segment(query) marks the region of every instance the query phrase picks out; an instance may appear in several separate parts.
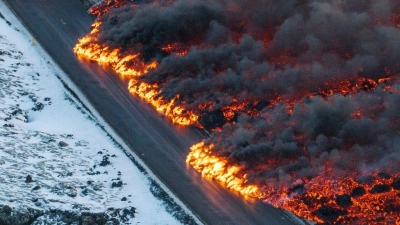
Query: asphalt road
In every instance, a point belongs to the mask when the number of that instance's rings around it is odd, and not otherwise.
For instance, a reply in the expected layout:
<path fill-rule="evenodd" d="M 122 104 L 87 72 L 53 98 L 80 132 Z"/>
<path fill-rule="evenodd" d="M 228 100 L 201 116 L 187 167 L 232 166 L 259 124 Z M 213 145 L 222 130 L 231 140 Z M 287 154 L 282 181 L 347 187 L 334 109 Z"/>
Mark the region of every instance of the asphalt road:
<path fill-rule="evenodd" d="M 175 126 L 165 118 L 156 113 L 153 108 L 128 92 L 127 87 L 127 81 L 121 79 L 111 71 L 96 64 L 77 59 L 72 49 L 77 40 L 88 32 L 95 18 L 87 14 L 84 5 L 78 0 L 2 0 L 8 4 L 36 39 L 59 65 L 81 91 L 96 110 L 100 113 L 103 118 L 166 186 L 203 222 L 210 225 L 232 225 L 259 224 L 278 225 L 295 224 L 295 222 L 282 211 L 262 202 L 254 200 L 247 200 L 224 188 L 217 183 L 203 178 L 195 171 L 186 165 L 185 160 L 191 145 L 201 140 L 203 137 L 199 131 L 192 127 L 183 127 Z"/>

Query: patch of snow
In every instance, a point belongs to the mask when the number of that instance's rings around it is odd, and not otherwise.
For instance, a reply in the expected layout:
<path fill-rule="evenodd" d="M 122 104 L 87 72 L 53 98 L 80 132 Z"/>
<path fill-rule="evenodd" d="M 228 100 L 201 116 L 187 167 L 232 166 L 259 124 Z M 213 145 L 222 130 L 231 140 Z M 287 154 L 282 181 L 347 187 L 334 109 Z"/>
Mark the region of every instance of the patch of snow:
<path fill-rule="evenodd" d="M 0 205 L 7 205 L 11 207 L 27 207 L 40 210 L 55 210 L 103 212 L 112 207 L 121 209 L 135 207 L 137 212 L 125 224 L 144 224 L 149 225 L 180 224 L 167 210 L 165 204 L 154 196 L 151 190 L 151 180 L 138 169 L 109 135 L 97 125 L 91 114 L 76 108 L 79 104 L 64 87 L 57 77 L 62 72 L 33 42 L 28 33 L 4 4 L 0 1 L 0 158 Z"/>

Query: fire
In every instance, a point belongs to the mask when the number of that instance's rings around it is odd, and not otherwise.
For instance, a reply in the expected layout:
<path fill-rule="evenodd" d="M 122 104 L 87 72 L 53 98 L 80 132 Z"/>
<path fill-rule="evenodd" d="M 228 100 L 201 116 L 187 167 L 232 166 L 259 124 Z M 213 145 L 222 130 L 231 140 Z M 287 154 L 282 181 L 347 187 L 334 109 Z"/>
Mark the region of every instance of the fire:
<path fill-rule="evenodd" d="M 187 126 L 197 126 L 222 135 L 213 144 L 206 140 L 192 146 L 185 162 L 206 177 L 217 181 L 227 188 L 245 197 L 260 199 L 273 205 L 290 211 L 301 217 L 317 222 L 335 224 L 400 224 L 400 172 L 368 171 L 367 175 L 371 178 L 366 182 L 360 182 L 357 178 L 360 174 L 353 172 L 333 173 L 333 166 L 327 162 L 319 169 L 319 174 L 308 177 L 294 177 L 295 181 L 281 177 L 279 183 L 272 180 L 257 180 L 253 174 L 272 171 L 293 161 L 288 157 L 267 159 L 253 167 L 220 154 L 217 142 L 233 133 L 221 134 L 226 126 L 240 124 L 240 116 L 246 116 L 255 120 L 271 121 L 295 115 L 299 102 L 320 99 L 327 102 L 331 96 L 344 96 L 355 99 L 359 93 L 373 92 L 396 95 L 400 94 L 395 66 L 385 65 L 374 74 L 376 70 L 368 71 L 369 66 L 355 57 L 358 53 L 345 50 L 334 50 L 323 56 L 316 54 L 312 57 L 307 56 L 308 47 L 295 50 L 289 48 L 272 52 L 268 50 L 275 40 L 273 36 L 277 25 L 273 24 L 274 29 L 267 30 L 265 35 L 258 33 L 250 34 L 259 39 L 262 44 L 255 48 L 249 46 L 250 40 L 240 43 L 246 26 L 253 26 L 246 20 L 230 27 L 222 21 L 213 28 L 221 32 L 216 36 L 210 36 L 206 28 L 204 36 L 196 34 L 189 40 L 178 35 L 177 42 L 161 40 L 168 32 L 162 29 L 169 19 L 155 26 L 157 31 L 161 30 L 162 35 L 152 42 L 147 40 L 122 47 L 112 47 L 99 38 L 103 26 L 102 18 L 111 15 L 113 9 L 127 4 L 127 8 L 141 7 L 143 3 L 137 4 L 128 0 L 107 0 L 90 8 L 89 12 L 98 16 L 98 20 L 92 25 L 92 31 L 80 39 L 74 48 L 74 52 L 80 57 L 113 69 L 120 76 L 129 79 L 128 90 L 151 105 L 161 114 L 176 124 Z M 217 97 L 200 101 L 196 98 L 207 98 L 207 93 L 176 94 L 168 97 L 163 97 L 170 80 L 183 83 L 179 75 L 182 71 L 173 72 L 177 67 L 166 71 L 166 78 L 154 81 L 146 81 L 146 76 L 165 67 L 165 54 L 175 59 L 189 60 L 178 65 L 190 70 L 187 76 L 191 79 L 199 73 L 204 73 L 200 80 L 209 79 L 210 76 L 224 77 L 217 81 L 222 83 Z M 325 60 L 338 59 L 337 67 L 344 66 L 346 70 L 334 69 L 326 77 L 310 78 L 306 72 L 295 78 L 296 83 L 288 83 L 289 88 L 285 90 L 286 80 L 291 80 L 300 71 L 311 71 L 308 66 L 326 56 Z M 252 94 L 253 85 L 248 85 L 242 93 L 233 92 L 229 96 L 224 93 L 230 91 L 223 82 L 230 70 L 242 79 L 237 88 L 241 88 L 242 83 L 271 81 L 267 89 L 261 89 Z M 378 120 L 374 113 L 384 111 L 384 102 L 364 108 L 356 108 L 348 116 L 356 121 L 369 120 Z M 221 60 L 208 59 L 206 55 L 199 54 L 193 57 L 192 53 L 215 48 L 219 50 L 215 45 L 225 41 L 223 35 L 230 35 L 224 50 L 234 52 L 231 57 Z M 281 137 L 295 140 L 303 160 L 309 162 L 313 160 L 307 145 L 310 141 L 306 135 L 300 132 L 293 132 L 293 137 Z M 275 68 L 273 72 L 256 77 L 235 67 L 251 67 L 258 64 L 267 64 Z M 258 138 L 268 140 L 271 133 L 295 127 L 295 122 L 284 123 L 279 120 L 279 125 L 263 132 Z M 149 47 L 162 53 L 163 57 L 146 57 L 142 47 Z M 393 15 L 389 22 L 398 29 L 400 22 L 400 15 Z M 279 117 L 274 117 L 270 109 L 284 105 Z M 329 44 L 341 46 L 338 38 L 319 47 L 329 49 Z M 175 1 L 165 1 L 164 5 L 157 5 L 157 9 L 171 5 Z M 263 61 L 257 61 L 248 49 L 252 49 Z M 239 14 L 239 5 L 228 7 Z M 208 64 L 213 66 L 198 69 L 199 64 Z M 241 124 L 243 129 L 251 128 L 251 124 Z M 212 44 L 205 42 L 207 38 L 216 40 Z M 178 32 L 186 32 L 190 27 L 186 26 Z M 343 151 L 347 150 L 349 143 L 344 143 Z M 242 142 L 243 148 L 253 143 Z M 285 69 L 291 69 L 292 73 L 284 74 Z M 265 52 L 257 52 L 253 49 L 264 49 Z M 226 33 L 218 26 L 226 26 Z M 178 14 L 177 18 L 184 19 L 183 14 Z M 391 123 L 398 123 L 398 119 L 392 119 Z M 376 46 L 369 43 L 364 47 Z M 157 4 L 157 0 L 147 4 Z M 376 24 L 384 24 L 383 19 Z M 243 59 L 241 53 L 242 49 L 245 53 Z M 113 17 L 118 22 L 118 15 Z M 317 64 L 314 69 L 323 65 Z M 387 113 L 388 118 L 394 115 Z M 201 25 L 196 29 L 204 29 Z M 206 58 L 203 63 L 201 56 Z M 231 47 L 238 45 L 242 48 Z M 172 10 L 167 13 L 176 12 Z"/>
<path fill-rule="evenodd" d="M 92 6 L 88 11 L 90 13 L 99 16 L 103 15 L 109 11 L 109 9 L 114 8 L 116 8 L 127 3 L 130 0 L 104 0 L 99 3 Z"/>
<path fill-rule="evenodd" d="M 246 172 L 244 166 L 231 165 L 225 158 L 213 154 L 214 144 L 206 145 L 203 141 L 192 146 L 186 161 L 195 169 L 205 177 L 216 180 L 230 189 L 239 193 L 244 196 L 258 198 L 275 206 L 293 212 L 299 216 L 310 220 L 322 223 L 327 222 L 334 224 L 400 224 L 400 204 L 398 200 L 400 197 L 400 172 L 392 176 L 385 173 L 376 172 L 371 175 L 368 182 L 361 184 L 354 179 L 355 174 L 351 174 L 333 179 L 329 171 L 310 180 L 299 181 L 299 184 L 294 188 L 290 188 L 284 185 L 276 187 L 271 186 L 266 183 L 260 186 L 250 184 L 246 178 Z M 296 188 L 304 190 L 298 192 Z"/>
<path fill-rule="evenodd" d="M 138 54 L 128 54 L 124 55 L 121 51 L 121 49 L 111 49 L 107 46 L 102 46 L 99 44 L 95 43 L 99 31 L 98 28 L 101 24 L 100 22 L 95 22 L 92 26 L 92 31 L 86 36 L 80 39 L 74 48 L 74 52 L 78 55 L 86 58 L 90 60 L 98 62 L 99 64 L 108 65 L 112 67 L 119 75 L 124 76 L 140 76 L 145 73 L 149 70 L 157 67 L 157 62 L 152 62 L 147 64 L 143 63 Z"/>
<path fill-rule="evenodd" d="M 187 47 L 178 45 L 179 44 L 169 44 L 161 49 L 169 54 L 173 54 L 179 56 L 183 56 L 187 54 L 189 50 L 188 51 Z"/>
<path fill-rule="evenodd" d="M 155 84 L 148 84 L 143 82 L 139 82 L 138 78 L 152 69 L 157 68 L 157 62 L 155 61 L 145 63 L 141 58 L 139 53 L 132 54 L 128 52 L 136 52 L 132 49 L 122 51 L 122 49 L 112 49 L 108 46 L 104 46 L 96 43 L 99 31 L 98 27 L 102 24 L 99 22 L 95 22 L 92 26 L 92 31 L 86 36 L 80 39 L 73 50 L 77 55 L 98 63 L 102 65 L 110 66 L 118 75 L 125 77 L 130 77 L 129 86 L 128 88 L 130 92 L 138 96 L 155 107 L 157 111 L 163 114 L 174 123 L 182 125 L 191 125 L 196 123 L 199 116 L 187 110 L 183 107 L 175 104 L 179 99 L 179 95 L 168 101 L 166 101 L 159 96 L 160 92 L 160 88 Z M 183 55 L 184 53 L 178 51 L 177 55 Z M 171 49 L 171 46 L 166 47 Z"/>
<path fill-rule="evenodd" d="M 157 111 L 165 115 L 166 117 L 171 119 L 173 123 L 187 126 L 196 123 L 198 119 L 197 115 L 187 111 L 183 107 L 179 106 L 175 106 L 175 101 L 179 100 L 179 96 L 177 96 L 168 102 L 164 101 L 161 97 L 157 97 L 160 92 L 159 87 L 155 84 L 152 85 L 144 83 L 139 83 L 137 80 L 131 79 L 129 83 L 129 88 L 128 86 L 130 92 L 139 96 L 147 102 L 154 106 Z"/>
<path fill-rule="evenodd" d="M 230 165 L 227 160 L 220 157 L 214 156 L 211 151 L 214 146 L 212 145 L 206 147 L 203 141 L 192 146 L 190 149 L 191 150 L 186 160 L 187 163 L 193 166 L 193 168 L 199 171 L 203 176 L 214 179 L 220 182 L 225 186 L 230 189 L 239 193 L 244 196 L 259 198 L 263 198 L 263 193 L 261 193 L 259 189 L 256 185 L 252 185 L 247 183 L 246 174 L 240 173 L 242 167 Z"/>

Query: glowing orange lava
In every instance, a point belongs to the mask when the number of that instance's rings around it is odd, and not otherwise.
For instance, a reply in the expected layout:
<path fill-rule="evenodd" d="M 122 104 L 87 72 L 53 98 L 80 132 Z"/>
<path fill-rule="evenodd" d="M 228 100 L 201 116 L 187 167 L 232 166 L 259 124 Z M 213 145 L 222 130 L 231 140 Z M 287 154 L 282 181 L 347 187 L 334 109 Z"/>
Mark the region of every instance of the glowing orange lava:
<path fill-rule="evenodd" d="M 143 82 L 138 82 L 137 78 L 148 72 L 148 71 L 157 67 L 157 63 L 156 61 L 145 63 L 143 61 L 140 57 L 140 53 L 131 54 L 125 52 L 135 52 L 133 51 L 125 50 L 124 52 L 120 49 L 111 49 L 107 46 L 103 46 L 96 43 L 99 31 L 98 28 L 102 23 L 97 22 L 92 25 L 92 31 L 87 35 L 79 40 L 79 41 L 74 48 L 74 52 L 78 55 L 100 64 L 110 66 L 118 75 L 126 77 L 130 77 L 129 88 L 130 92 L 137 95 L 155 107 L 157 111 L 163 114 L 177 124 L 184 125 L 191 125 L 197 122 L 198 116 L 193 113 L 186 110 L 181 106 L 174 104 L 179 98 L 179 96 L 175 96 L 172 100 L 165 102 L 163 98 L 159 97 L 160 89 L 156 84 L 151 85 Z"/>
<path fill-rule="evenodd" d="M 355 174 L 351 174 L 333 179 L 329 171 L 319 175 L 311 180 L 301 181 L 307 191 L 304 195 L 291 192 L 289 188 L 285 186 L 281 186 L 277 188 L 270 186 L 266 183 L 260 186 L 249 184 L 244 170 L 244 166 L 230 165 L 226 159 L 213 154 L 214 145 L 205 145 L 203 141 L 192 146 L 186 161 L 204 176 L 216 180 L 226 187 L 239 193 L 245 196 L 259 198 L 277 207 L 291 211 L 301 217 L 314 221 L 323 223 L 328 221 L 323 220 L 319 214 L 324 213 L 323 209 L 330 210 L 336 210 L 339 214 L 329 222 L 335 224 L 400 224 L 400 191 L 389 186 L 394 182 L 393 176 L 389 177 L 383 177 L 377 172 L 373 174 L 374 180 L 366 184 L 359 184 L 355 179 Z M 351 203 L 345 206 L 339 204 L 336 197 L 343 195 L 352 195 Z M 358 189 L 364 190 L 357 194 L 353 191 Z M 400 177 L 400 172 L 394 175 L 394 177 Z M 380 190 L 379 187 L 386 190 Z"/>
<path fill-rule="evenodd" d="M 199 143 L 194 145 L 190 148 L 191 150 L 187 157 L 186 162 L 191 165 L 204 176 L 210 178 L 215 179 L 220 182 L 225 186 L 230 189 L 240 193 L 245 196 L 255 197 L 258 198 L 262 198 L 263 194 L 260 192 L 258 187 L 254 185 L 247 184 L 246 174 L 240 174 L 241 167 L 237 166 L 229 165 L 228 160 L 212 155 L 211 150 L 213 147 L 213 145 L 207 146 L 204 145 L 204 141 Z"/>
<path fill-rule="evenodd" d="M 304 187 L 305 192 L 297 193 L 290 184 L 273 186 L 266 182 L 262 183 L 249 181 L 248 176 L 249 172 L 245 165 L 238 165 L 221 156 L 214 153 L 215 145 L 202 142 L 192 145 L 186 162 L 205 177 L 216 180 L 226 187 L 244 196 L 261 199 L 273 205 L 290 211 L 301 217 L 321 223 L 344 224 L 400 224 L 400 191 L 393 185 L 400 176 L 400 172 L 389 177 L 384 176 L 377 171 L 370 174 L 374 178 L 370 183 L 361 184 L 356 180 L 357 174 L 348 173 L 338 176 L 331 173 L 332 165 L 324 165 L 320 174 L 307 180 L 298 180 L 299 187 Z M 146 62 L 142 58 L 140 49 L 130 48 L 113 48 L 97 41 L 101 24 L 99 20 L 92 25 L 92 31 L 84 37 L 80 39 L 74 48 L 74 52 L 81 57 L 111 68 L 122 77 L 129 78 L 129 91 L 153 106 L 159 113 L 164 115 L 174 123 L 187 126 L 194 125 L 201 127 L 199 123 L 201 116 L 214 110 L 212 102 L 202 103 L 193 110 L 189 109 L 188 105 L 178 94 L 167 100 L 162 97 L 162 89 L 166 82 L 152 83 L 146 83 L 140 78 L 159 67 L 159 62 L 154 60 Z M 380 85 L 394 81 L 391 72 L 385 69 L 385 78 L 373 79 L 360 77 L 356 74 L 350 75 L 344 79 L 334 79 L 326 80 L 309 92 L 310 84 L 299 84 L 293 96 L 282 96 L 278 93 L 270 93 L 265 99 L 267 103 L 259 104 L 262 100 L 258 99 L 237 100 L 239 96 L 232 96 L 231 101 L 219 107 L 227 123 L 233 124 L 238 114 L 244 114 L 250 117 L 260 117 L 264 107 L 272 107 L 278 103 L 286 103 L 285 113 L 292 115 L 294 105 L 302 99 L 320 96 L 325 99 L 334 94 L 350 95 L 363 91 L 372 91 Z M 127 0 L 109 0 L 91 8 L 90 12 L 100 17 L 107 13 L 109 9 L 125 4 Z M 190 47 L 174 43 L 163 46 L 158 46 L 162 51 L 179 58 L 188 54 Z M 281 67 L 298 63 L 295 58 L 284 55 L 280 55 L 269 59 L 274 66 Z M 363 117 L 363 110 L 357 110 L 350 115 L 354 119 L 359 119 Z M 400 16 L 396 15 L 392 19 L 392 23 L 399 27 Z M 382 89 L 387 92 L 392 92 L 392 87 L 388 85 Z M 324 214 L 337 213 L 331 218 L 324 218 Z M 342 58 L 351 58 L 350 53 Z M 346 198 L 351 195 L 351 203 Z M 222 129 L 218 127 L 210 131 Z M 342 204 L 341 195 L 345 199 Z M 308 150 L 304 147 L 305 155 Z M 265 44 L 271 40 L 264 40 Z M 355 190 L 361 191 L 354 194 Z"/>

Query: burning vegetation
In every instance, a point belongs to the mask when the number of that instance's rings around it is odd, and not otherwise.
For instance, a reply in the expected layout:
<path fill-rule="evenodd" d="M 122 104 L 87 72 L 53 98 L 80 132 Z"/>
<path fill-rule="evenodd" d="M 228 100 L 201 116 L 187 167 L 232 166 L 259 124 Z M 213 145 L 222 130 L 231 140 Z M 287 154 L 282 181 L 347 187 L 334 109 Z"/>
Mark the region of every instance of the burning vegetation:
<path fill-rule="evenodd" d="M 79 40 L 73 51 L 79 56 L 112 67 L 119 75 L 130 78 L 129 91 L 139 96 L 176 124 L 197 126 L 212 131 L 210 137 L 191 147 L 187 162 L 206 177 L 212 178 L 244 196 L 259 198 L 275 206 L 289 210 L 302 217 L 326 224 L 400 224 L 400 16 L 400 2 L 393 0 L 333 0 L 289 0 L 285 1 L 241 0 L 209 0 L 147 1 L 110 0 L 91 7 L 90 12 L 98 16 L 89 34 Z"/>

